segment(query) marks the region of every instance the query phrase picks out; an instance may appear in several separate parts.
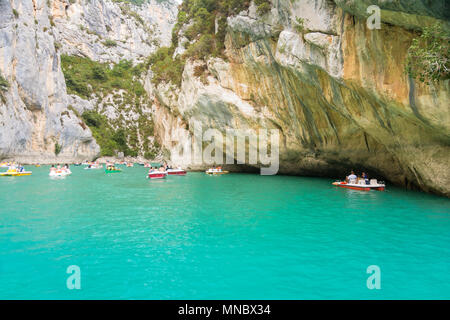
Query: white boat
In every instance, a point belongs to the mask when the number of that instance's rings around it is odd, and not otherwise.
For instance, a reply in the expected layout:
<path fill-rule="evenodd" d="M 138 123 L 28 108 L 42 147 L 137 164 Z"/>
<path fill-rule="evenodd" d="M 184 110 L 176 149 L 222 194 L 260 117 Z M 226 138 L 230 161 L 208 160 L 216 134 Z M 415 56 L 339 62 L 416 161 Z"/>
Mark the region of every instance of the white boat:
<path fill-rule="evenodd" d="M 92 170 L 99 169 L 103 169 L 103 165 L 87 165 L 89 166 L 83 169 L 86 170 Z"/>
<path fill-rule="evenodd" d="M 230 171 L 225 171 L 220 167 L 216 168 L 210 168 L 204 172 L 207 174 L 210 175 L 217 175 L 228 174 L 229 172 Z"/>
<path fill-rule="evenodd" d="M 180 168 L 176 168 L 178 169 L 167 169 L 167 174 L 170 175 L 176 175 L 183 176 L 187 174 L 188 173 L 184 170 Z"/>
<path fill-rule="evenodd" d="M 364 179 L 360 179 L 359 181 L 355 180 L 351 180 L 348 182 L 342 181 L 338 181 L 331 183 L 334 185 L 339 187 L 344 188 L 363 191 L 368 191 L 372 190 L 383 191 L 385 190 L 385 186 L 384 182 L 380 182 L 376 179 L 372 179 L 366 182 L 366 180 Z"/>
<path fill-rule="evenodd" d="M 65 177 L 73 173 L 69 170 L 71 169 L 62 170 L 64 169 L 57 169 L 55 170 L 50 171 L 49 176 L 52 177 Z"/>
<path fill-rule="evenodd" d="M 156 170 L 148 173 L 148 178 L 151 179 L 165 179 L 167 176 L 168 175 L 166 171 L 160 171 Z"/>

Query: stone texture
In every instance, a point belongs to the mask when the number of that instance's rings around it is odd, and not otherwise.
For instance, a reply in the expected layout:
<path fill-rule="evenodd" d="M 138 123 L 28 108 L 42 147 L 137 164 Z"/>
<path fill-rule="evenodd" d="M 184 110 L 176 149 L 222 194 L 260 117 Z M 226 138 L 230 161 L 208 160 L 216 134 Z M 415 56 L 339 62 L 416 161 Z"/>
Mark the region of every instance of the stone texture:
<path fill-rule="evenodd" d="M 407 50 L 417 29 L 438 21 L 448 28 L 448 13 L 445 9 L 445 1 L 427 1 L 275 0 L 269 14 L 259 17 L 254 6 L 236 16 L 227 18 L 226 61 L 215 57 L 206 61 L 187 61 L 180 89 L 166 83 L 153 87 L 150 71 L 142 80 L 149 97 L 144 113 L 154 119 L 156 139 L 164 147 L 160 159 L 171 157 L 173 163 L 183 165 L 188 159 L 176 155 L 189 148 L 192 141 L 192 124 L 197 123 L 223 131 L 234 128 L 254 130 L 276 128 L 281 132 L 280 173 L 341 178 L 351 169 L 368 171 L 372 176 L 384 177 L 395 184 L 450 196 L 450 127 L 449 80 L 427 86 L 408 78 L 403 72 Z M 89 129 L 82 126 L 72 110 L 79 114 L 85 110 L 98 108 L 112 120 L 120 116 L 130 121 L 137 118 L 134 112 L 122 113 L 115 106 L 95 99 L 87 100 L 67 95 L 59 57 L 61 53 L 82 55 L 97 61 L 113 63 L 125 58 L 140 62 L 160 45 L 168 45 L 177 10 L 177 1 L 160 2 L 153 0 L 141 7 L 119 4 L 109 0 L 15 0 L 2 0 L 0 4 L 0 72 L 11 84 L 0 100 L 0 158 L 14 158 L 20 161 L 34 162 L 78 161 L 97 157 L 99 149 Z M 366 25 L 366 8 L 377 3 L 381 9 L 382 29 L 370 31 Z M 195 76 L 194 67 L 206 63 L 206 75 L 202 79 Z M 54 153 L 56 143 L 62 145 L 62 152 L 57 158 Z M 298 18 L 304 20 L 304 30 L 297 29 Z M 183 54 L 183 46 L 180 42 L 175 54 Z M 116 41 L 116 45 L 105 45 L 106 40 Z M 186 42 L 181 30 L 179 40 Z M 203 168 L 204 163 L 191 168 Z"/>
<path fill-rule="evenodd" d="M 9 89 L 5 94 L 5 104 L 0 99 L 0 158 L 13 158 L 22 162 L 48 162 L 81 160 L 94 157 L 99 153 L 99 147 L 93 139 L 90 130 L 81 126 L 78 119 L 67 110 L 68 100 L 64 78 L 61 70 L 59 55 L 56 51 L 49 18 L 50 12 L 46 0 L 35 0 L 31 1 L 0 1 L 0 71 L 9 83 Z M 61 152 L 57 157 L 55 153 L 55 144 L 62 146 Z M 13 8 L 17 14 L 17 18 L 14 13 Z"/>
<path fill-rule="evenodd" d="M 3 92 L 0 101 L 0 158 L 28 162 L 52 163 L 57 162 L 71 162 L 96 158 L 99 154 L 100 150 L 90 131 L 75 114 L 74 109 L 79 116 L 86 110 L 102 110 L 110 119 L 115 119 L 121 114 L 128 121 L 136 120 L 137 115 L 131 111 L 127 112 L 118 109 L 113 103 L 107 107 L 108 97 L 103 102 L 94 97 L 88 101 L 67 93 L 64 76 L 61 70 L 60 55 L 64 54 L 84 56 L 100 62 L 115 63 L 122 59 L 129 59 L 137 63 L 142 61 L 161 45 L 169 45 L 171 38 L 171 30 L 176 19 L 178 1 L 174 0 L 161 1 L 151 0 L 140 6 L 129 5 L 108 0 L 16 0 L 1 0 L 0 5 L 0 73 L 7 79 L 9 86 L 7 92 Z M 55 144 L 62 146 L 60 155 L 55 156 Z M 150 116 L 151 110 L 143 106 L 143 113 Z M 107 45 L 107 40 L 114 41 L 115 45 Z"/>
<path fill-rule="evenodd" d="M 341 178 L 351 169 L 368 171 L 372 176 L 383 177 L 396 184 L 449 196 L 450 127 L 449 80 L 427 86 L 408 78 L 403 71 L 408 48 L 414 35 L 405 21 L 396 25 L 383 24 L 381 30 L 369 30 L 364 19 L 338 1 L 339 6 L 330 1 L 275 1 L 271 13 L 262 18 L 253 17 L 251 8 L 235 17 L 229 17 L 226 50 L 228 62 L 213 58 L 207 62 L 209 76 L 206 85 L 192 74 L 192 69 L 198 62 L 189 62 L 186 66 L 180 91 L 157 90 L 156 96 L 165 108 L 177 111 L 171 115 L 179 121 L 180 129 L 188 124 L 197 122 L 224 132 L 229 128 L 257 129 L 262 128 L 277 128 L 281 130 L 280 173 Z M 302 33 L 295 28 L 295 16 L 306 20 Z M 179 145 L 163 138 L 164 147 L 174 151 Z M 401 13 L 402 7 L 396 7 L 396 14 L 410 15 L 412 11 Z M 179 144 L 184 144 L 193 137 L 190 133 Z M 177 120 L 171 119 L 171 125 L 177 125 Z M 281 29 L 277 40 L 275 32 Z M 241 40 L 245 34 L 248 42 Z M 168 94 L 175 98 L 167 99 Z"/>
<path fill-rule="evenodd" d="M 162 2 L 151 0 L 139 6 L 125 3 L 117 3 L 110 0 L 78 0 L 73 3 L 66 0 L 54 0 L 52 4 L 52 15 L 55 26 L 54 30 L 55 38 L 62 46 L 61 51 L 68 54 L 85 56 L 93 60 L 103 62 L 117 62 L 122 59 L 132 60 L 140 63 L 160 46 L 169 46 L 171 41 L 171 30 L 176 21 L 177 9 L 175 0 L 169 0 Z M 108 40 L 113 41 L 116 45 L 106 45 Z"/>

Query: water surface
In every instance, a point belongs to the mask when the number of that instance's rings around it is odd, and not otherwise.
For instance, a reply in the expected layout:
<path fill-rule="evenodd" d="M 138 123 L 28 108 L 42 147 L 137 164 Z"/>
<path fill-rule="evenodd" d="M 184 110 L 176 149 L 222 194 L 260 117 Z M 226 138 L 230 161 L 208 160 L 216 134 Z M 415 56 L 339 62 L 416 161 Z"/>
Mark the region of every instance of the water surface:
<path fill-rule="evenodd" d="M 170 177 L 164 181 L 146 180 L 144 167 L 125 168 L 121 174 L 106 174 L 101 170 L 84 170 L 80 167 L 72 167 L 73 175 L 60 181 L 48 178 L 48 167 L 28 168 L 34 171 L 31 177 L 0 178 L 0 299 L 439 299 L 450 298 L 450 199 L 417 192 L 409 192 L 389 186 L 386 192 L 364 192 L 334 188 L 327 179 L 239 174 L 208 176 L 201 173 L 190 173 L 185 177 Z M 66 286 L 68 265 L 78 265 L 81 270 L 81 290 L 69 290 Z M 381 290 L 369 290 L 366 285 L 368 265 L 378 265 L 381 270 Z"/>

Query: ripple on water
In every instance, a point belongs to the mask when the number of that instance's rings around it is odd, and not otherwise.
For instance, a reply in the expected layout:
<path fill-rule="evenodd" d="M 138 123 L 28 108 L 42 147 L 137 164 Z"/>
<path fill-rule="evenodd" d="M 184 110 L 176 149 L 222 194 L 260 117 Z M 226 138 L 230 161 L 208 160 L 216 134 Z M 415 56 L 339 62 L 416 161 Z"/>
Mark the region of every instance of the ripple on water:
<path fill-rule="evenodd" d="M 0 179 L 2 206 L 0 210 L 0 298 L 53 299 L 143 299 L 194 299 L 198 298 L 221 299 L 333 299 L 426 298 L 441 299 L 450 297 L 450 220 L 449 199 L 388 187 L 387 192 L 363 192 L 333 188 L 327 179 L 236 174 L 212 178 L 201 173 L 190 173 L 185 177 L 169 177 L 161 182 L 145 179 L 146 168 L 127 168 L 118 175 L 106 175 L 102 170 L 90 171 L 74 166 L 72 176 L 58 180 L 48 179 L 48 167 L 33 168 L 33 175 L 29 177 Z M 72 264 L 79 265 L 82 271 L 82 290 L 77 292 L 65 289 L 66 267 Z M 382 271 L 382 290 L 374 291 L 366 289 L 366 267 L 373 264 L 379 265 Z"/>

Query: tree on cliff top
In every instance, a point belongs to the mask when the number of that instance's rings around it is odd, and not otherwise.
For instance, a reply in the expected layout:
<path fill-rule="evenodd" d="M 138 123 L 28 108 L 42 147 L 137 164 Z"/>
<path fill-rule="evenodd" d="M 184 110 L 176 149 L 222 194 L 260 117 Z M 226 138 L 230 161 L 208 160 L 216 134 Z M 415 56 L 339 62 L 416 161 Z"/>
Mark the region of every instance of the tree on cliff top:
<path fill-rule="evenodd" d="M 450 31 L 444 30 L 440 24 L 436 24 L 431 27 L 426 27 L 418 38 L 414 38 L 408 52 L 406 68 L 406 72 L 413 78 L 419 79 L 419 81 L 429 84 L 434 81 L 449 79 L 450 77 Z"/>

